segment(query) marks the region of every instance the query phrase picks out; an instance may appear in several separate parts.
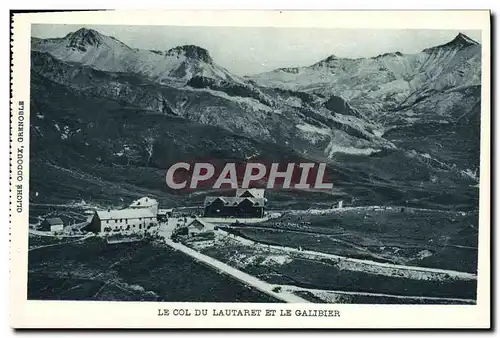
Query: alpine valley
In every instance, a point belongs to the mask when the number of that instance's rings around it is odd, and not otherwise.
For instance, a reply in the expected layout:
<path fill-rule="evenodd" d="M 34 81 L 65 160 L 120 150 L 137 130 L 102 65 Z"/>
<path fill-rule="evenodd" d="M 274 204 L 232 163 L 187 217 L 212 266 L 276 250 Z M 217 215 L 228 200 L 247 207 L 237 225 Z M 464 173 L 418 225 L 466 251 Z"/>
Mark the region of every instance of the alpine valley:
<path fill-rule="evenodd" d="M 269 191 L 270 208 L 285 202 L 299 206 L 328 205 L 339 198 L 356 205 L 403 205 L 433 209 L 476 210 L 478 206 L 480 111 L 481 105 L 481 45 L 461 33 L 446 44 L 427 48 L 416 54 L 405 54 L 395 51 L 369 58 L 348 59 L 332 55 L 309 66 L 279 69 L 270 72 L 244 77 L 236 76 L 216 63 L 205 49 L 192 45 L 179 46 L 166 51 L 137 49 L 94 30 L 82 28 L 61 38 L 42 39 L 31 38 L 31 138 L 30 203 L 63 203 L 82 200 L 105 204 L 127 203 L 141 196 L 152 195 L 162 203 L 174 206 L 203 200 L 202 192 L 183 194 L 168 189 L 165 180 L 166 169 L 175 162 L 217 161 L 326 162 L 335 188 L 328 192 Z"/>

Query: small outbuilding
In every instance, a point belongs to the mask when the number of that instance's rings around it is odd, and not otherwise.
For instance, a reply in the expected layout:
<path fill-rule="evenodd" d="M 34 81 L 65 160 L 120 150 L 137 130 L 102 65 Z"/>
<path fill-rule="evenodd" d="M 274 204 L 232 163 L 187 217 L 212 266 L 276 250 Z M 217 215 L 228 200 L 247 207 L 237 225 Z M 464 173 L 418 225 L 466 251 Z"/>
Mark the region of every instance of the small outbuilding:
<path fill-rule="evenodd" d="M 64 228 L 64 224 L 60 217 L 56 217 L 54 218 L 46 218 L 41 224 L 39 229 L 42 231 L 58 232 L 63 231 Z"/>
<path fill-rule="evenodd" d="M 203 221 L 198 218 L 194 218 L 191 222 L 187 224 L 187 235 L 190 237 L 196 235 L 200 233 L 206 232 L 213 229 L 210 224 Z"/>

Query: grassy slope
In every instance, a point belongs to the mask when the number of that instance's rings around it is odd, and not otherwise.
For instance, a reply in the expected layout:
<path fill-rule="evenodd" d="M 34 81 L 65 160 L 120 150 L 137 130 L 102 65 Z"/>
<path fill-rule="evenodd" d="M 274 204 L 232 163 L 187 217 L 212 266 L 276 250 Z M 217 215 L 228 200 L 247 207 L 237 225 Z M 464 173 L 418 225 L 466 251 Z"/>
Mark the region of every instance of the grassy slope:
<path fill-rule="evenodd" d="M 103 300 L 155 301 L 248 302 L 275 302 L 271 298 L 245 286 L 202 265 L 193 261 L 189 257 L 165 247 L 159 247 L 144 243 L 108 245 L 99 240 L 91 239 L 81 243 L 73 243 L 31 251 L 29 255 L 28 278 L 28 299 Z"/>
<path fill-rule="evenodd" d="M 272 220 L 261 224 L 262 228 L 241 227 L 237 230 L 248 238 L 267 243 L 295 247 L 345 256 L 400 264 L 404 264 L 477 273 L 477 230 L 478 214 L 474 212 L 466 214 L 451 212 L 416 210 L 408 209 L 401 213 L 399 209 L 391 210 L 359 210 L 353 209 L 322 216 L 288 215 L 277 221 Z"/>

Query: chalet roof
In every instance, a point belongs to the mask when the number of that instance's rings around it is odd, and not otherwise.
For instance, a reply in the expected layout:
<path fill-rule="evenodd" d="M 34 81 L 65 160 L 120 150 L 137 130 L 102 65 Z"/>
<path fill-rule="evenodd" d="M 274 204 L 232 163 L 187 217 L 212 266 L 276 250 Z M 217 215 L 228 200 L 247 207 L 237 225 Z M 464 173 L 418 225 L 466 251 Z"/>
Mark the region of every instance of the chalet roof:
<path fill-rule="evenodd" d="M 265 189 L 249 188 L 251 189 L 237 189 L 236 193 L 236 197 L 240 197 L 247 192 L 252 195 L 250 196 L 245 196 L 245 197 L 264 198 Z"/>
<path fill-rule="evenodd" d="M 186 225 L 188 227 L 194 224 L 198 223 L 204 226 L 205 228 L 209 226 L 210 224 L 198 218 L 196 218 L 192 220 Z"/>
<path fill-rule="evenodd" d="M 264 198 L 254 198 L 249 200 L 253 200 L 254 207 L 255 206 L 256 206 L 260 207 L 265 205 L 266 199 Z"/>
<path fill-rule="evenodd" d="M 128 209 L 112 210 L 107 210 L 101 211 L 103 210 L 96 211 L 97 215 L 101 220 L 116 219 L 130 219 L 143 218 L 156 217 L 150 209 L 144 208 L 126 208 Z"/>
<path fill-rule="evenodd" d="M 49 223 L 51 225 L 64 225 L 63 220 L 62 222 L 61 218 L 57 217 L 55 218 L 46 218 L 45 221 Z"/>
<path fill-rule="evenodd" d="M 207 196 L 205 199 L 205 206 L 212 204 L 215 200 L 219 199 L 223 202 L 225 206 L 237 206 L 245 200 L 247 200 L 251 202 L 254 206 L 264 206 L 265 202 L 265 198 L 256 198 L 240 197 L 236 197 L 214 196 Z"/>

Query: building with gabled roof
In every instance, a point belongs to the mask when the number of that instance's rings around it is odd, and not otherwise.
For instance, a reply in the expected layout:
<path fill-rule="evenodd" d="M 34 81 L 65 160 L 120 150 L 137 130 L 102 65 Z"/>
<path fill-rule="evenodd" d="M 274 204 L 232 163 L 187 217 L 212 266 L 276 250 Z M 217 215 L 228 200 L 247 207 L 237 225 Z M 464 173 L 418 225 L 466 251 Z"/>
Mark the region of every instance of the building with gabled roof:
<path fill-rule="evenodd" d="M 188 236 L 192 236 L 200 233 L 205 232 L 212 230 L 213 230 L 213 227 L 208 223 L 198 218 L 194 218 L 196 219 L 191 220 L 186 226 L 188 230 Z"/>
<path fill-rule="evenodd" d="M 211 196 L 205 197 L 204 210 L 204 217 L 217 217 L 215 218 L 223 217 L 246 218 L 262 218 L 264 215 L 265 199 L 263 198 L 239 197 Z"/>
<path fill-rule="evenodd" d="M 142 232 L 158 225 L 157 215 L 149 208 L 126 208 L 128 209 L 111 210 L 113 209 L 95 211 L 91 221 L 86 228 L 89 231 L 96 233 L 105 233 Z"/>
<path fill-rule="evenodd" d="M 58 232 L 63 231 L 64 227 L 64 224 L 61 218 L 57 217 L 53 217 L 55 218 L 48 218 L 44 219 L 40 226 L 39 230 L 44 231 Z"/>

